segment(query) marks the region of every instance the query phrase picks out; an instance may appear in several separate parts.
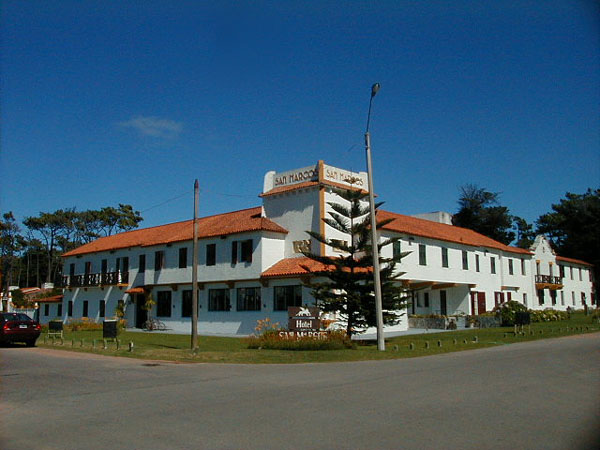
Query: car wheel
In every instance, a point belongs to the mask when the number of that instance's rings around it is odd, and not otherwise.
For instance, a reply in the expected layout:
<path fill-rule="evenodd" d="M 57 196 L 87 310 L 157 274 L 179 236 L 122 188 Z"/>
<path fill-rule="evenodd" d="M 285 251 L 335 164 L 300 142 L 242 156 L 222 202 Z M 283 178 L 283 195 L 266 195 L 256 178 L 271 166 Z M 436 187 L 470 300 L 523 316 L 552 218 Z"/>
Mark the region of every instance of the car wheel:
<path fill-rule="evenodd" d="M 29 340 L 25 342 L 27 347 L 34 347 L 36 342 L 35 338 L 34 340 Z"/>

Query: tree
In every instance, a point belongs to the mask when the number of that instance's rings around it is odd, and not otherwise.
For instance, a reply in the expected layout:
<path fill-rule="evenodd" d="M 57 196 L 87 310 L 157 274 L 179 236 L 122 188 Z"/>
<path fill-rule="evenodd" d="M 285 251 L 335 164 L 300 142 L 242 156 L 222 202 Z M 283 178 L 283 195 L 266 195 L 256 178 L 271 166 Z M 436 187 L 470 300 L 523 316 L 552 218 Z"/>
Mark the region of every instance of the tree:
<path fill-rule="evenodd" d="M 516 238 L 517 240 L 515 245 L 520 248 L 529 249 L 533 243 L 535 238 L 535 233 L 532 224 L 529 224 L 526 220 L 522 218 L 517 216 L 513 216 L 514 227 L 516 230 Z"/>
<path fill-rule="evenodd" d="M 598 280 L 600 265 L 600 189 L 589 189 L 583 194 L 575 194 L 567 192 L 565 197 L 557 204 L 552 205 L 552 212 L 540 216 L 536 223 L 538 233 L 546 235 L 558 253 L 563 256 L 579 259 L 594 264 L 596 284 Z"/>
<path fill-rule="evenodd" d="M 12 210 L 10 212 L 3 214 L 0 224 L 0 288 L 5 284 L 6 291 L 8 291 L 8 286 L 13 283 L 14 279 L 13 274 L 13 270 L 15 266 L 19 262 L 16 255 L 23 247 L 23 238 L 20 234 L 20 229 L 16 222 Z M 18 275 L 17 278 L 17 284 L 18 282 Z"/>
<path fill-rule="evenodd" d="M 37 232 L 42 238 L 45 244 L 48 266 L 48 270 L 46 276 L 46 282 L 52 282 L 53 268 L 56 266 L 55 261 L 55 253 L 59 242 L 59 238 L 64 232 L 65 228 L 69 226 L 69 214 L 66 214 L 64 210 L 58 210 L 53 213 L 48 213 L 44 212 L 40 213 L 39 217 L 27 217 L 22 223 L 33 232 Z"/>
<path fill-rule="evenodd" d="M 344 200 L 344 204 L 332 202 L 328 203 L 332 210 L 328 212 L 329 216 L 323 219 L 326 224 L 346 236 L 348 240 L 327 238 L 322 234 L 310 231 L 306 232 L 315 240 L 332 248 L 341 255 L 336 257 L 319 255 L 311 252 L 303 252 L 305 256 L 324 265 L 323 269 L 313 273 L 318 278 L 325 278 L 326 281 L 309 283 L 318 306 L 325 312 L 338 312 L 346 322 L 347 336 L 364 331 L 367 326 L 376 326 L 376 319 L 373 276 L 372 271 L 373 260 L 370 242 L 369 206 L 364 206 L 364 199 L 368 194 L 363 191 L 349 189 L 336 191 L 339 196 Z M 397 255 L 391 258 L 380 258 L 383 314 L 384 323 L 390 325 L 399 322 L 400 312 L 407 305 L 404 290 L 396 280 L 402 273 L 395 273 L 397 263 L 403 255 Z M 389 239 L 379 244 L 379 248 L 392 244 L 398 239 Z M 376 228 L 384 226 L 390 221 L 379 221 Z"/>
<path fill-rule="evenodd" d="M 34 256 L 38 273 L 42 272 L 42 278 L 49 282 L 58 278 L 61 268 L 60 255 L 81 245 L 89 242 L 103 235 L 108 236 L 115 232 L 126 231 L 137 228 L 139 223 L 143 220 L 138 211 L 134 211 L 131 205 L 119 204 L 119 208 L 109 207 L 104 207 L 99 210 L 88 210 L 79 212 L 74 208 L 61 209 L 51 213 L 42 211 L 37 217 L 28 217 L 22 222 L 28 229 L 27 247 L 21 266 L 27 266 L 26 280 L 29 281 L 29 268 Z M 46 262 L 40 265 L 39 254 L 34 251 L 39 249 L 39 242 L 43 243 Z"/>
<path fill-rule="evenodd" d="M 137 228 L 139 223 L 143 220 L 139 211 L 134 211 L 131 205 L 125 204 L 119 204 L 119 208 L 107 207 L 102 208 L 99 212 L 99 216 L 102 230 L 106 236 L 110 236 L 113 232 L 128 231 Z"/>
<path fill-rule="evenodd" d="M 453 224 L 460 227 L 468 228 L 507 245 L 511 243 L 515 238 L 515 233 L 511 231 L 513 220 L 507 208 L 498 204 L 499 194 L 490 192 L 485 189 L 472 184 L 468 184 L 461 187 L 461 194 L 458 202 L 459 206 L 459 210 L 453 217 Z"/>

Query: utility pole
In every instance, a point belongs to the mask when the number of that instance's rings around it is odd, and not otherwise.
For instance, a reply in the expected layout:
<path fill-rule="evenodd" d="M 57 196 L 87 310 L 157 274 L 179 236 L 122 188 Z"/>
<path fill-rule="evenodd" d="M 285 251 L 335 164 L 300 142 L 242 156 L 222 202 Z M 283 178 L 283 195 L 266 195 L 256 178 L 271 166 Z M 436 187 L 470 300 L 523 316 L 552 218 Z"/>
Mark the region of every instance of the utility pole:
<path fill-rule="evenodd" d="M 368 176 L 368 183 L 370 210 L 371 237 L 373 264 L 374 288 L 376 313 L 377 331 L 377 343 L 379 351 L 385 351 L 385 343 L 383 329 L 382 296 L 380 274 L 378 241 L 376 225 L 376 215 L 374 197 L 371 150 L 369 127 L 372 101 L 380 87 L 379 83 L 375 83 L 372 87 L 369 108 L 365 138 L 366 153 Z"/>
<path fill-rule="evenodd" d="M 193 253 L 192 276 L 192 296 L 191 339 L 191 349 L 194 353 L 198 347 L 198 284 L 198 272 L 198 225 L 199 203 L 199 186 L 198 179 L 196 179 L 194 185 L 194 209 L 193 232 Z"/>

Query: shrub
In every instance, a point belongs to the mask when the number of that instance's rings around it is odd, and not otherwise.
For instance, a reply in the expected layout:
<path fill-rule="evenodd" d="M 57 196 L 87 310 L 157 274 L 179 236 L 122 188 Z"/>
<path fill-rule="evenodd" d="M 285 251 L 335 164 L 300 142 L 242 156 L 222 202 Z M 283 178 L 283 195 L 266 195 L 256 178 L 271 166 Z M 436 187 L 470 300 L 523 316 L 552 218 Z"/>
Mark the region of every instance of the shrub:
<path fill-rule="evenodd" d="M 501 318 L 502 322 L 502 326 L 511 326 L 515 324 L 515 318 L 517 312 L 526 312 L 527 310 L 526 306 L 516 301 L 509 301 L 495 307 L 493 311 L 498 314 Z"/>
<path fill-rule="evenodd" d="M 531 318 L 531 322 L 548 322 L 553 321 L 568 320 L 568 313 L 565 311 L 560 311 L 549 309 L 544 310 L 530 310 Z"/>
<path fill-rule="evenodd" d="M 103 323 L 97 323 L 91 319 L 85 317 L 80 319 L 69 319 L 65 325 L 63 329 L 70 331 L 79 331 L 102 330 L 103 328 Z"/>
<path fill-rule="evenodd" d="M 339 350 L 356 347 L 355 346 L 344 330 L 329 331 L 319 337 L 307 336 L 290 336 L 284 333 L 280 333 L 280 330 L 268 330 L 260 335 L 251 337 L 247 339 L 248 348 L 252 349 L 256 349 L 260 348 L 264 349 L 287 350 Z"/>

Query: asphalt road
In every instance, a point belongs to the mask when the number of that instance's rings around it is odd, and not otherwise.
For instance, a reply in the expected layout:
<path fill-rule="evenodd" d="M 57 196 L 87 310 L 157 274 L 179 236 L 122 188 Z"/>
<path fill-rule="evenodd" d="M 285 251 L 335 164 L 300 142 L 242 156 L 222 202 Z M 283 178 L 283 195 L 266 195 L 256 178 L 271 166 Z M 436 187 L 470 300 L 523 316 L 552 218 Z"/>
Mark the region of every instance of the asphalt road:
<path fill-rule="evenodd" d="M 351 363 L 284 365 L 237 365 L 157 363 L 25 347 L 0 349 L 1 400 L 0 405 L 0 448 L 5 449 L 144 449 L 263 448 L 468 449 L 516 448 L 523 449 L 599 449 L 600 403 L 600 333 L 414 359 Z"/>

